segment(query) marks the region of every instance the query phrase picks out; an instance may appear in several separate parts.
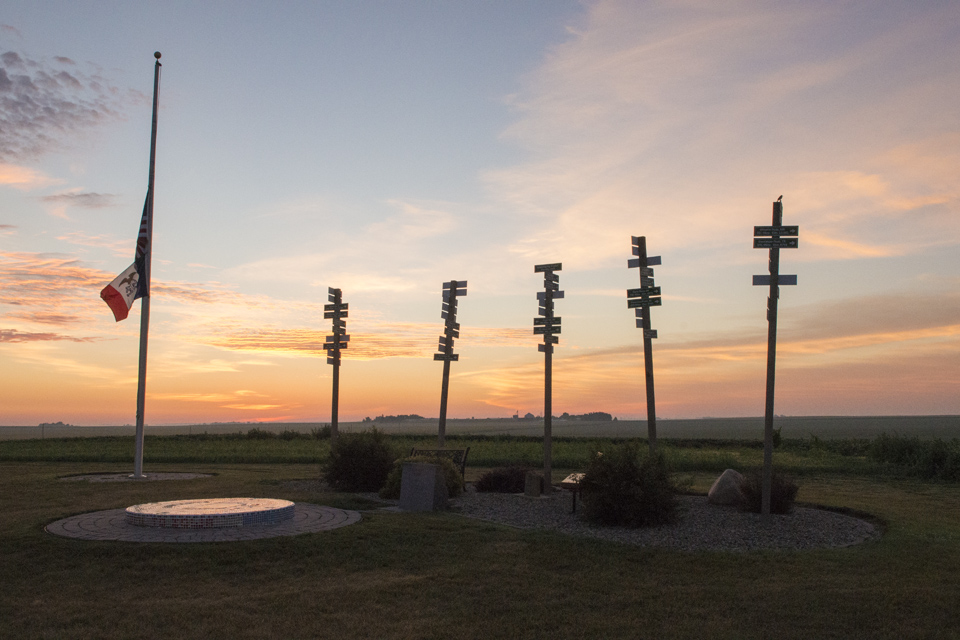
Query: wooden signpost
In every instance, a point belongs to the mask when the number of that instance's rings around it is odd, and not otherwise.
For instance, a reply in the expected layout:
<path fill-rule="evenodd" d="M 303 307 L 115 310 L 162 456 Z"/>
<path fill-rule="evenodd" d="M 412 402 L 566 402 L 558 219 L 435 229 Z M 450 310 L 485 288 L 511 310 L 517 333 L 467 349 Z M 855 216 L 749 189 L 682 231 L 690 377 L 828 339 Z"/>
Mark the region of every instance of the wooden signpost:
<path fill-rule="evenodd" d="M 661 306 L 661 288 L 654 285 L 654 272 L 652 267 L 661 264 L 660 256 L 647 256 L 645 236 L 632 237 L 632 254 L 637 257 L 628 260 L 628 268 L 639 268 L 641 288 L 627 290 L 627 307 L 635 309 L 636 327 L 643 329 L 644 358 L 648 431 L 648 439 L 651 454 L 655 454 L 657 449 L 656 434 L 656 416 L 652 348 L 652 339 L 657 338 L 657 332 L 650 327 L 650 307 Z"/>
<path fill-rule="evenodd" d="M 773 428 L 776 348 L 777 312 L 779 293 L 779 285 L 797 285 L 797 275 L 779 275 L 779 249 L 784 248 L 798 248 L 798 226 L 782 226 L 782 195 L 773 203 L 772 226 L 754 226 L 754 248 L 769 249 L 769 275 L 753 275 L 753 285 L 761 286 L 768 285 L 769 289 L 767 308 L 768 332 L 768 342 L 764 438 L 764 455 L 761 502 L 761 514 L 767 518 L 770 514 L 772 474 Z"/>
<path fill-rule="evenodd" d="M 467 295 L 467 281 L 452 280 L 443 284 L 443 300 L 441 317 L 445 320 L 444 335 L 439 337 L 438 353 L 434 354 L 433 359 L 444 363 L 443 368 L 438 436 L 438 447 L 442 449 L 445 445 L 445 432 L 450 365 L 451 361 L 458 361 L 459 355 L 453 352 L 455 338 L 459 338 L 460 325 L 456 322 L 457 304 L 458 297 Z"/>
<path fill-rule="evenodd" d="M 323 347 L 327 352 L 327 363 L 333 365 L 331 424 L 331 441 L 336 441 L 338 434 L 339 377 L 339 372 L 341 360 L 341 349 L 347 348 L 350 336 L 346 334 L 346 323 L 345 319 L 348 315 L 348 304 L 342 302 L 342 291 L 338 288 L 328 288 L 328 299 L 330 303 L 324 306 L 324 319 L 332 319 L 332 335 L 326 337 Z"/>
<path fill-rule="evenodd" d="M 543 336 L 543 343 L 538 345 L 538 350 L 544 353 L 545 363 L 544 386 L 544 439 L 543 443 L 544 463 L 544 493 L 550 493 L 552 488 L 552 363 L 553 345 L 558 344 L 559 338 L 555 335 L 561 333 L 561 318 L 554 316 L 554 300 L 564 298 L 564 292 L 559 290 L 559 276 L 553 273 L 562 269 L 562 263 L 552 263 L 548 264 L 535 265 L 535 273 L 544 273 L 544 291 L 537 294 L 539 305 L 539 316 L 533 319 L 533 334 Z"/>

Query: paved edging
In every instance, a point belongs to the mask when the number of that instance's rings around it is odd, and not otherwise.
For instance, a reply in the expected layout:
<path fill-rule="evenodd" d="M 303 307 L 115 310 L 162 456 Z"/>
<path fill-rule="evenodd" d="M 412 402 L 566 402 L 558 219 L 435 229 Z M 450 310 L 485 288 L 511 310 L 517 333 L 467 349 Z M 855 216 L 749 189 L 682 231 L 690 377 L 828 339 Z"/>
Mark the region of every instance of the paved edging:
<path fill-rule="evenodd" d="M 359 522 L 362 517 L 360 513 L 307 503 L 295 503 L 295 513 L 292 519 L 276 524 L 264 524 L 230 528 L 208 529 L 184 529 L 145 527 L 128 524 L 125 517 L 125 509 L 117 509 L 81 514 L 52 522 L 44 528 L 47 532 L 58 536 L 86 540 L 136 542 L 225 542 L 291 536 L 330 530 Z"/>

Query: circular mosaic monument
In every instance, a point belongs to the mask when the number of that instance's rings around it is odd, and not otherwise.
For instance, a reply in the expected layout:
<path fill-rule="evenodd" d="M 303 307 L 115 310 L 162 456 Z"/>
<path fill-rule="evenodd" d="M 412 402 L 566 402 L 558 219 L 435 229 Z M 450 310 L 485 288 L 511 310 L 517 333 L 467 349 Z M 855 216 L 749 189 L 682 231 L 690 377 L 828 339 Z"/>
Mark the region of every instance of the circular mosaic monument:
<path fill-rule="evenodd" d="M 221 499 L 194 499 L 140 504 L 129 507 L 125 510 L 126 523 L 136 526 L 149 527 L 191 529 L 202 529 L 238 527 L 267 524 L 275 524 L 294 518 L 295 503 L 286 500 L 258 498 L 223 498 Z"/>
<path fill-rule="evenodd" d="M 349 511 L 308 503 L 296 503 L 293 518 L 280 522 L 210 528 L 184 528 L 141 526 L 131 524 L 127 521 L 128 511 L 123 508 L 79 514 L 52 522 L 45 527 L 45 531 L 58 536 L 93 541 L 114 541 L 144 543 L 177 543 L 245 541 L 328 531 L 362 521 L 358 511 Z"/>

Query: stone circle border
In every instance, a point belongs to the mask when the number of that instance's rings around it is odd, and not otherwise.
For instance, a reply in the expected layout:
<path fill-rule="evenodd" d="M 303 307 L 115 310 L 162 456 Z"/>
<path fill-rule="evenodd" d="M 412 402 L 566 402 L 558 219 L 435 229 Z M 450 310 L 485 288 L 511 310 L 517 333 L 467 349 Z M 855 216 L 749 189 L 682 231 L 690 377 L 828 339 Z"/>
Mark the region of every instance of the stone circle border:
<path fill-rule="evenodd" d="M 191 542 L 229 542 L 290 536 L 331 530 L 359 522 L 362 517 L 359 512 L 339 509 L 308 503 L 295 503 L 294 518 L 275 524 L 262 524 L 231 528 L 203 529 L 183 529 L 144 527 L 129 524 L 126 520 L 126 510 L 122 508 L 81 514 L 58 520 L 47 525 L 44 530 L 56 536 L 77 539 L 99 541 L 186 543 Z"/>

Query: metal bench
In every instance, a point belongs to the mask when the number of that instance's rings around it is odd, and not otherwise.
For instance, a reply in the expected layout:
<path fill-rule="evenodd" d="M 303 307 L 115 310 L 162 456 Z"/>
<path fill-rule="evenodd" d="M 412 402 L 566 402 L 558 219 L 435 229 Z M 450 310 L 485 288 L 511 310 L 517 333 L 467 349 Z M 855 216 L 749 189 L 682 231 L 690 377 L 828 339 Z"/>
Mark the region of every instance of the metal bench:
<path fill-rule="evenodd" d="M 571 492 L 572 494 L 572 508 L 571 513 L 576 513 L 577 496 L 580 491 L 580 483 L 584 476 L 584 473 L 574 473 L 567 476 L 560 484 L 562 488 Z"/>
<path fill-rule="evenodd" d="M 442 458 L 448 458 L 458 467 L 462 477 L 464 477 L 465 471 L 465 465 L 470 448 L 460 449 L 420 449 L 415 447 L 411 449 L 410 457 L 418 456 Z"/>

